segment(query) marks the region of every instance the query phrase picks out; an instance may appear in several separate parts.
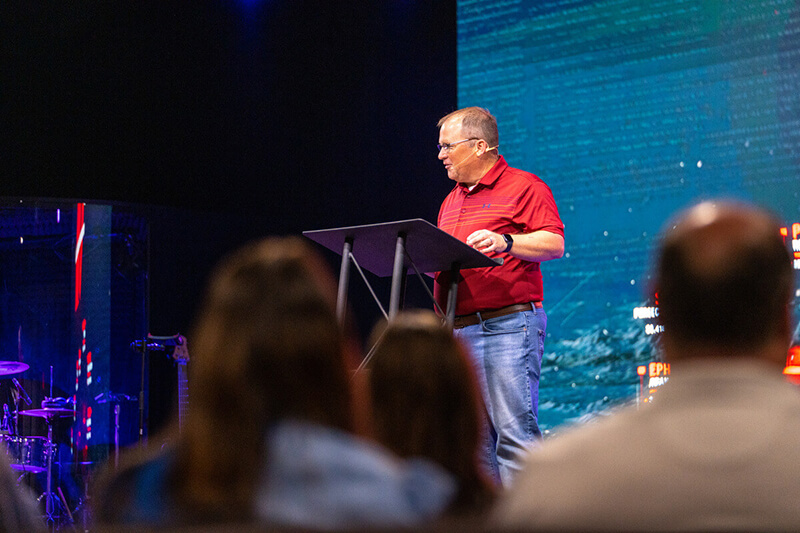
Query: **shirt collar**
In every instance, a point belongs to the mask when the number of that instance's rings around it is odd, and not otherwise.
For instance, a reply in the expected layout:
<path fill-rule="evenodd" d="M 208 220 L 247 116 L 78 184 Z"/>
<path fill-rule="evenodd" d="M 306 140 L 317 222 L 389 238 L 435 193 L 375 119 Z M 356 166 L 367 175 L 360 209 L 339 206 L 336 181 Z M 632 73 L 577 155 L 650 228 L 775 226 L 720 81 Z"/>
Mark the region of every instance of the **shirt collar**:
<path fill-rule="evenodd" d="M 491 187 L 500 176 L 509 166 L 502 155 L 500 155 L 497 161 L 479 181 L 476 185 L 476 187 Z M 468 187 L 462 184 L 459 184 L 467 191 Z"/>

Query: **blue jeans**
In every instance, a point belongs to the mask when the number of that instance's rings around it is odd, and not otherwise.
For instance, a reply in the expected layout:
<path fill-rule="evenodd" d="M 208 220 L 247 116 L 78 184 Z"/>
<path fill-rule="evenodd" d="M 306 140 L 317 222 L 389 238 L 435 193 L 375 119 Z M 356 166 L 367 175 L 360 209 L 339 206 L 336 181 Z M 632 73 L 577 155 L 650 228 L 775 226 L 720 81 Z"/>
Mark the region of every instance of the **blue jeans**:
<path fill-rule="evenodd" d="M 478 324 L 454 330 L 454 335 L 465 344 L 472 354 L 488 417 L 486 452 L 482 458 L 486 464 L 488 471 L 506 487 L 510 486 L 514 476 L 522 467 L 523 460 L 530 448 L 542 440 L 538 424 L 538 392 L 547 316 L 543 309 L 536 307 L 532 310 L 483 320 Z"/>

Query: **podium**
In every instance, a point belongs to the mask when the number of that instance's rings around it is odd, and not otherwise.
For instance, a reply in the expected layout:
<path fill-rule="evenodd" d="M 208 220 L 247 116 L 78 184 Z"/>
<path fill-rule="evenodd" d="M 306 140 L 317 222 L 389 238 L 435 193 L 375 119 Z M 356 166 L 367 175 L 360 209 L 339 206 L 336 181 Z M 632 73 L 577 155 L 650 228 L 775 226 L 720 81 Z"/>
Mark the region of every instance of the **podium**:
<path fill-rule="evenodd" d="M 303 235 L 342 256 L 337 297 L 337 318 L 343 323 L 345 314 L 351 262 L 360 270 L 359 263 L 368 271 L 380 277 L 392 276 L 391 291 L 388 315 L 383 311 L 389 320 L 395 317 L 401 306 L 401 295 L 404 290 L 408 273 L 412 270 L 421 277 L 420 272 L 451 271 L 450 288 L 445 315 L 448 325 L 452 326 L 454 321 L 458 282 L 460 270 L 473 268 L 497 266 L 503 263 L 503 258 L 492 258 L 476 250 L 421 218 L 391 222 L 302 232 Z M 380 307 L 380 303 L 369 285 L 368 281 L 364 279 Z"/>

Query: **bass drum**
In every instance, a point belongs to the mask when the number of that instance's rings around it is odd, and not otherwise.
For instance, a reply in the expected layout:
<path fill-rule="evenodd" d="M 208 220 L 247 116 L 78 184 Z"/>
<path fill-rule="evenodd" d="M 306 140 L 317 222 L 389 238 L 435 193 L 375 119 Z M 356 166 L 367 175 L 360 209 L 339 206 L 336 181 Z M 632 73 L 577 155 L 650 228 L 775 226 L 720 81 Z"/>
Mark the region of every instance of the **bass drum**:
<path fill-rule="evenodd" d="M 5 444 L 6 452 L 11 468 L 17 471 L 29 473 L 41 473 L 47 471 L 47 450 L 46 439 L 42 437 L 3 436 Z"/>

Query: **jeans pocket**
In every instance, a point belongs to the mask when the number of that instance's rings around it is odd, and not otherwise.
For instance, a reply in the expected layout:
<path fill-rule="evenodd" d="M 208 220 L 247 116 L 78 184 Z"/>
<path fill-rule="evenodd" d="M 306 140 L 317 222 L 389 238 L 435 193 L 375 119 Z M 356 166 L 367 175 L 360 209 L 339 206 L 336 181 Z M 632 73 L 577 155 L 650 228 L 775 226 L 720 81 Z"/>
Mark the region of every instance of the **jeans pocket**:
<path fill-rule="evenodd" d="M 543 329 L 538 329 L 538 341 L 537 350 L 539 359 L 541 360 L 543 356 L 544 350 L 544 342 L 546 333 Z"/>
<path fill-rule="evenodd" d="M 525 313 L 511 313 L 513 314 L 492 318 L 482 321 L 482 330 L 487 334 L 491 335 L 523 332 L 527 330 L 527 319 Z"/>

